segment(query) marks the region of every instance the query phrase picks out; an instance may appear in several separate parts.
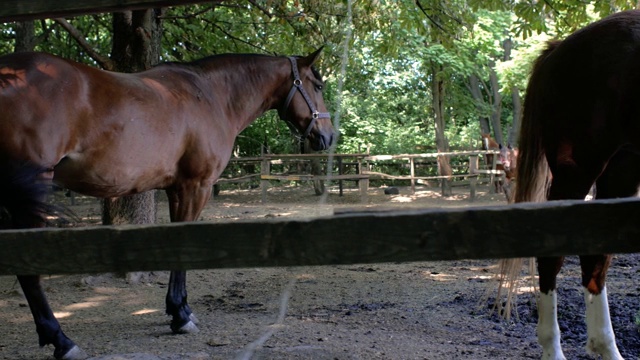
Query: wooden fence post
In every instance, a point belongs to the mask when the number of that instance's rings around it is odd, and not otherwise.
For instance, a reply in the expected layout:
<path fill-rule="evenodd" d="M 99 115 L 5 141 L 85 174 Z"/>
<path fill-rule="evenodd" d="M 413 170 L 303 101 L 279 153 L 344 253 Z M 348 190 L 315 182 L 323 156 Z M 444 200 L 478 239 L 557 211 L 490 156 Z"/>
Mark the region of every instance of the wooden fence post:
<path fill-rule="evenodd" d="M 470 182 L 470 200 L 472 203 L 475 199 L 476 195 L 477 182 L 478 176 L 477 172 L 479 165 L 478 161 L 479 159 L 479 155 L 470 155 L 469 162 L 469 174 L 471 175 L 469 180 Z"/>
<path fill-rule="evenodd" d="M 269 180 L 264 179 L 263 180 L 261 176 L 260 184 L 262 195 L 261 200 L 263 205 L 267 203 L 267 192 L 269 185 Z M 270 173 L 270 160 L 263 154 L 261 162 L 261 175 L 269 175 Z"/>
<path fill-rule="evenodd" d="M 416 183 L 415 176 L 415 162 L 414 157 L 410 157 L 409 159 L 410 167 L 410 171 L 411 181 L 410 179 L 411 187 L 411 194 L 415 194 L 415 181 Z"/>

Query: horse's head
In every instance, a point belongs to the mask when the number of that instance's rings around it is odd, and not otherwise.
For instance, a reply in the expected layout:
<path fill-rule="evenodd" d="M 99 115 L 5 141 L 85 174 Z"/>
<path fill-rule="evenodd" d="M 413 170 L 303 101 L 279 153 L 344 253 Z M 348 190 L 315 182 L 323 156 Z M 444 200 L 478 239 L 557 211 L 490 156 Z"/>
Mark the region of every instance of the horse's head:
<path fill-rule="evenodd" d="M 330 115 L 327 111 L 322 94 L 324 84 L 320 75 L 313 67 L 322 49 L 321 48 L 315 52 L 305 57 L 289 57 L 292 69 L 292 85 L 284 102 L 278 110 L 280 117 L 293 127 L 305 138 L 309 138 L 312 149 L 317 150 L 324 150 L 329 148 L 335 140 L 336 136 L 331 120 Z"/>
<path fill-rule="evenodd" d="M 506 147 L 499 143 L 499 159 L 502 164 L 509 179 L 511 174 L 515 174 L 515 170 L 517 166 L 517 158 L 518 150 L 513 148 L 509 143 Z"/>
<path fill-rule="evenodd" d="M 490 150 L 497 149 L 499 148 L 499 144 L 487 133 L 483 133 L 481 134 L 482 146 L 482 150 Z"/>

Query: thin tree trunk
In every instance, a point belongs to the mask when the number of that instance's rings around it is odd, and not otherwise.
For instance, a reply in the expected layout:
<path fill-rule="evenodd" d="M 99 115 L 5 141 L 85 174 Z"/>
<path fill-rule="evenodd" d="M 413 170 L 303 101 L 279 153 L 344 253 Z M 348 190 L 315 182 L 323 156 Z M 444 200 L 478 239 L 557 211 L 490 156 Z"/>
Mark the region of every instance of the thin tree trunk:
<path fill-rule="evenodd" d="M 113 42 L 111 58 L 114 62 L 116 71 L 125 72 L 136 72 L 148 69 L 159 62 L 160 58 L 162 27 L 161 10 L 155 9 L 129 11 L 113 14 Z M 118 198 L 104 199 L 103 204 L 102 222 L 106 225 L 133 224 L 152 224 L 156 222 L 156 210 L 155 191 L 149 191 L 144 193 Z M 139 280 L 141 273 L 132 273 L 127 275 L 129 280 L 135 282 Z"/>
<path fill-rule="evenodd" d="M 449 152 L 449 147 L 445 132 L 444 105 L 444 90 L 445 92 L 444 82 L 439 75 L 442 70 L 442 66 L 437 64 L 432 64 L 432 99 L 434 112 L 436 143 L 436 145 L 438 152 Z M 438 156 L 438 170 L 440 176 L 452 176 L 452 171 L 448 156 Z M 451 196 L 452 194 L 450 179 L 442 179 L 442 192 L 443 196 Z"/>
<path fill-rule="evenodd" d="M 495 140 L 500 144 L 504 144 L 501 122 L 501 114 L 502 100 L 501 95 L 499 91 L 500 87 L 498 81 L 497 74 L 495 70 L 495 62 L 491 60 L 489 64 L 490 76 L 490 81 L 493 101 L 492 104 L 491 123 L 493 130 L 493 135 Z"/>
<path fill-rule="evenodd" d="M 522 113 L 521 97 L 520 96 L 519 90 L 516 86 L 511 87 L 511 91 L 513 107 L 513 122 L 508 135 L 508 144 L 513 146 L 517 146 L 517 140 L 519 136 L 519 132 Z"/>
<path fill-rule="evenodd" d="M 35 30 L 34 21 L 21 21 L 15 23 L 15 43 L 14 52 L 20 52 L 33 51 L 36 43 Z"/>
<path fill-rule="evenodd" d="M 469 76 L 469 81 L 470 91 L 476 103 L 476 107 L 481 113 L 483 109 L 484 100 L 481 93 L 480 84 L 478 77 L 474 74 Z M 491 130 L 489 120 L 486 116 L 479 115 L 478 119 L 479 119 L 481 133 L 489 134 Z"/>
<path fill-rule="evenodd" d="M 519 90 L 516 86 L 512 86 L 510 90 L 511 90 L 512 101 L 513 107 L 513 120 L 512 125 L 509 131 L 507 140 L 508 144 L 515 145 L 519 134 L 520 123 L 521 117 L 521 111 L 522 107 L 521 104 L 521 100 Z M 504 55 L 504 60 L 506 61 L 511 59 L 511 52 L 513 44 L 512 39 L 508 37 L 503 41 Z"/>

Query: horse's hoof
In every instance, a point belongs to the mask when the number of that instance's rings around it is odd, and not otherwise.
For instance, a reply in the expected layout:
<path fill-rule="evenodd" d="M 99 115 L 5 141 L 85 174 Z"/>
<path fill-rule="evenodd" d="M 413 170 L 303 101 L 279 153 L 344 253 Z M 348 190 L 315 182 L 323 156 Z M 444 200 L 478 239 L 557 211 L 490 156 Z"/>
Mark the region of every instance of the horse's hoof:
<path fill-rule="evenodd" d="M 191 313 L 189 317 L 190 321 L 197 325 L 199 322 L 198 318 L 192 313 Z"/>
<path fill-rule="evenodd" d="M 183 334 L 196 333 L 200 330 L 198 328 L 193 321 L 189 321 L 189 322 L 174 332 L 178 334 Z"/>
<path fill-rule="evenodd" d="M 63 360 L 83 360 L 88 358 L 88 356 L 82 349 L 77 346 L 75 346 L 72 348 L 65 354 L 60 358 Z"/>

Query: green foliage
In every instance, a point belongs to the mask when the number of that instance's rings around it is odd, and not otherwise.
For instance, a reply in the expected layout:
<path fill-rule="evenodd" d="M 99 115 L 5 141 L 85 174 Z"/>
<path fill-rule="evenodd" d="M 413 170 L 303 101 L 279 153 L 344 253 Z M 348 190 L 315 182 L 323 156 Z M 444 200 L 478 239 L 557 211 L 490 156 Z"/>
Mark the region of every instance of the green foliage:
<path fill-rule="evenodd" d="M 624 0 L 598 1 L 568 0 L 527 1 L 505 0 L 400 0 L 396 1 L 352 0 L 352 21 L 347 18 L 348 0 L 333 1 L 315 0 L 255 0 L 170 7 L 164 15 L 163 61 L 189 61 L 208 55 L 229 52 L 244 52 L 274 54 L 306 54 L 324 45 L 324 53 L 317 66 L 327 83 L 324 95 L 329 111 L 334 114 L 340 109 L 340 140 L 337 151 L 348 152 L 401 153 L 432 151 L 435 147 L 435 132 L 432 90 L 434 80 L 444 81 L 444 103 L 445 133 L 451 148 L 477 148 L 480 130 L 478 118 L 488 116 L 498 108 L 503 128 L 508 128 L 514 119 L 511 92 L 514 88 L 525 91 L 531 64 L 548 38 L 561 37 L 593 20 L 619 10 L 635 7 L 635 2 Z M 245 130 L 237 142 L 240 156 L 258 155 L 265 142 L 272 152 L 298 152 L 298 144 L 288 127 L 271 112 Z M 94 65 L 97 64 L 68 32 L 53 20 L 36 21 L 37 49 Z M 67 19 L 98 53 L 108 57 L 111 46 L 111 15 L 105 14 Z M 12 40 L 15 35 L 11 24 L 0 24 L 0 52 L 12 52 Z M 481 100 L 471 95 L 469 79 L 474 74 L 480 81 Z M 497 74 L 501 101 L 497 104 L 490 78 L 492 71 Z M 510 58 L 505 58 L 504 42 L 508 38 L 513 44 Z M 346 64 L 346 76 L 342 79 L 340 69 Z M 348 30 L 352 32 L 349 42 L 344 44 Z M 342 56 L 346 44 L 349 56 Z M 434 77 L 433 68 L 439 69 Z"/>

